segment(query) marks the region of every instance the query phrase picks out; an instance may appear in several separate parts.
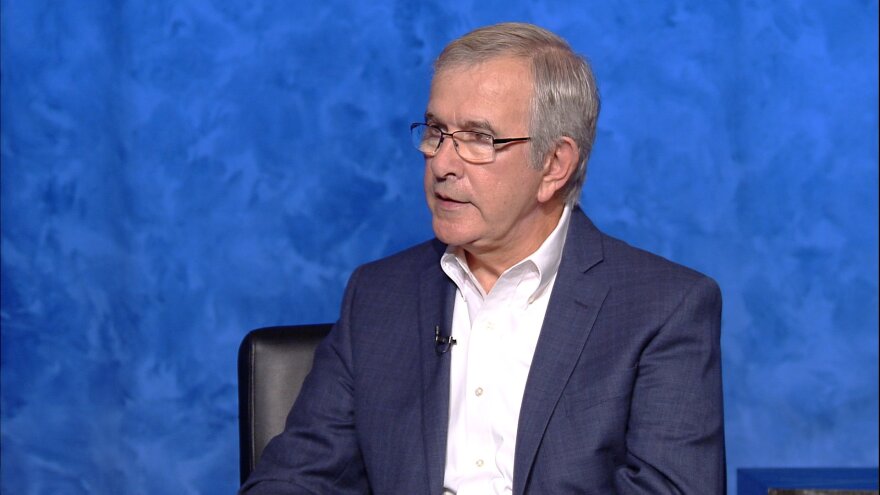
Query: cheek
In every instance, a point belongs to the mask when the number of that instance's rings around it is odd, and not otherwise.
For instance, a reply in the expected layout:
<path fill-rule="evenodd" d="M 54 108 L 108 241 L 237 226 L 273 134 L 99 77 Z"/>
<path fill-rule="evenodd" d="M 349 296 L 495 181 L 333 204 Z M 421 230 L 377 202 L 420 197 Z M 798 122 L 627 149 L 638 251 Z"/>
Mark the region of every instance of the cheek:
<path fill-rule="evenodd" d="M 430 174 L 430 170 L 426 164 L 423 177 L 423 187 L 426 197 L 429 202 L 433 196 L 431 175 Z"/>
<path fill-rule="evenodd" d="M 495 179 L 483 189 L 483 197 L 490 209 L 496 214 L 503 214 L 516 204 L 516 198 L 519 192 L 528 186 L 525 182 L 500 179 Z"/>

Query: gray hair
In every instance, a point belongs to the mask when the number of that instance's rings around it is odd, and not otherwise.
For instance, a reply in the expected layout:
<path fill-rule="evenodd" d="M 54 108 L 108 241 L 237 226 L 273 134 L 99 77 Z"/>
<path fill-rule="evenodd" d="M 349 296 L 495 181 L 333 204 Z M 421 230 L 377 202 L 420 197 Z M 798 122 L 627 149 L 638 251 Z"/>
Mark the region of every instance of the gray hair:
<path fill-rule="evenodd" d="M 565 186 L 564 199 L 567 205 L 577 205 L 586 176 L 587 163 L 595 137 L 600 101 L 595 78 L 587 60 L 574 52 L 564 39 L 538 26 L 524 23 L 502 23 L 477 29 L 449 43 L 434 63 L 435 74 L 450 68 L 476 65 L 499 57 L 510 56 L 530 61 L 534 85 L 530 114 L 529 132 L 532 139 L 531 163 L 536 168 L 541 168 L 544 159 L 562 137 L 569 137 L 577 143 L 579 150 L 578 168 Z"/>

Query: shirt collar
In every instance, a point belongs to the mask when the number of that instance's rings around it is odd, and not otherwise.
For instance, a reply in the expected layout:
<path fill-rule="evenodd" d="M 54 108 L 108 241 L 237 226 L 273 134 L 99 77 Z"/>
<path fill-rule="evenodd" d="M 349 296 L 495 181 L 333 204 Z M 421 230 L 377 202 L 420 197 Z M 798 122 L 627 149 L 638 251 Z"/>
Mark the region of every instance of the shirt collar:
<path fill-rule="evenodd" d="M 555 278 L 559 267 L 571 217 L 571 208 L 566 204 L 556 227 L 535 252 L 506 270 L 499 279 L 512 272 L 521 270 L 528 265 L 537 270 L 540 281 L 536 289 L 529 297 L 530 302 L 539 296 Z M 446 251 L 440 261 L 443 270 L 461 290 L 464 284 L 469 283 L 485 298 L 486 294 L 472 273 L 466 261 L 463 251 L 453 246 L 447 246 Z"/>

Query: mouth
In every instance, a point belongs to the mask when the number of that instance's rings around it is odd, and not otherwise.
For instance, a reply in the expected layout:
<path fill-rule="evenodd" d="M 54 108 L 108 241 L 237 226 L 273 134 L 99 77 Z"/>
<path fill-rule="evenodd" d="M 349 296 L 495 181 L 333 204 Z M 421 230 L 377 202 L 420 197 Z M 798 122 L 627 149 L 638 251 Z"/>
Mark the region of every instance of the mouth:
<path fill-rule="evenodd" d="M 464 203 L 463 201 L 459 201 L 451 197 L 441 193 L 437 192 L 435 192 L 435 197 L 441 201 L 445 201 L 457 203 Z"/>
<path fill-rule="evenodd" d="M 439 206 L 445 209 L 450 209 L 460 207 L 470 203 L 466 201 L 461 201 L 441 193 L 435 191 L 434 196 L 438 205 Z"/>

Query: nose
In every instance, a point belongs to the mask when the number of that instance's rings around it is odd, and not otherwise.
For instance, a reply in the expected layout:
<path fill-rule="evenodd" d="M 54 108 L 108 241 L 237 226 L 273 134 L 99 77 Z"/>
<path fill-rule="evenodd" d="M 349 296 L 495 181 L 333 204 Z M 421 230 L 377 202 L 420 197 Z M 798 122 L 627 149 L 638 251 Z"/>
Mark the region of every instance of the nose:
<path fill-rule="evenodd" d="M 426 158 L 427 165 L 436 179 L 444 179 L 450 177 L 459 177 L 463 169 L 464 163 L 455 149 L 455 143 L 452 137 L 448 136 L 444 136 L 436 153 L 431 157 Z"/>

